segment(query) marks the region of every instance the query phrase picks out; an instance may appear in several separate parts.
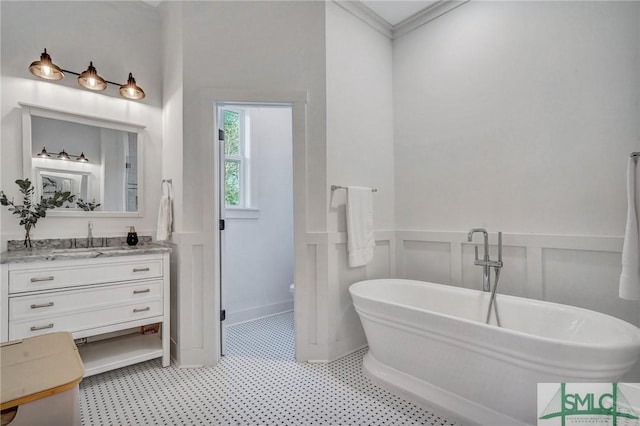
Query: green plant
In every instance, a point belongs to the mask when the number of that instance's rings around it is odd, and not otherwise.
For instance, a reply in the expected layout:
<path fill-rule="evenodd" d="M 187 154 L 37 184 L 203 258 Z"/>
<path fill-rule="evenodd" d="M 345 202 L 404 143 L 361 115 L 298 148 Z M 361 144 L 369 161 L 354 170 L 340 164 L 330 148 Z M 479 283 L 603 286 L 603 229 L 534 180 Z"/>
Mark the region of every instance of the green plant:
<path fill-rule="evenodd" d="M 41 197 L 38 203 L 33 202 L 35 190 L 29 179 L 19 179 L 15 181 L 23 195 L 23 205 L 15 204 L 13 200 L 9 201 L 4 191 L 0 191 L 0 205 L 8 206 L 10 211 L 19 218 L 20 222 L 25 228 L 25 247 L 31 248 L 30 232 L 40 218 L 46 217 L 46 210 L 61 206 L 66 202 L 73 202 L 75 195 L 71 195 L 70 192 L 55 192 L 52 196 L 47 198 Z"/>
<path fill-rule="evenodd" d="M 98 207 L 102 204 L 101 203 L 97 203 L 95 199 L 95 197 L 92 202 L 85 202 L 82 198 L 78 197 L 77 201 L 76 199 L 76 204 L 77 206 L 85 211 L 93 211 Z"/>

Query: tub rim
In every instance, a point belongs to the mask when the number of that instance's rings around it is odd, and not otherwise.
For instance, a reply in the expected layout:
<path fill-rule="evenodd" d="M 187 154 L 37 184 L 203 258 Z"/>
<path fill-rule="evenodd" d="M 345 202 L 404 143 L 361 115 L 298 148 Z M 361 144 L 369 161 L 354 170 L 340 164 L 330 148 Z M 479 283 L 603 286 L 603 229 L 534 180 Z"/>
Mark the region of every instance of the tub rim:
<path fill-rule="evenodd" d="M 371 301 L 400 307 L 415 311 L 422 311 L 447 318 L 487 329 L 498 329 L 502 332 L 516 336 L 524 336 L 528 338 L 533 338 L 539 341 L 550 343 L 561 344 L 577 348 L 602 349 L 640 349 L 640 328 L 622 319 L 603 313 L 579 307 L 559 303 L 502 294 L 497 293 L 503 298 L 522 300 L 538 305 L 549 305 L 560 308 L 575 310 L 579 312 L 586 312 L 592 315 L 604 316 L 628 330 L 637 343 L 629 342 L 623 344 L 605 345 L 606 344 L 579 342 L 542 336 L 512 329 L 485 323 L 435 311 L 421 308 L 409 304 L 387 301 L 356 293 L 360 287 L 364 287 L 367 283 L 399 281 L 405 284 L 416 285 L 429 285 L 444 288 L 448 291 L 461 292 L 470 292 L 482 295 L 483 291 L 432 282 L 398 278 L 386 278 L 384 279 L 372 279 L 359 281 L 350 285 L 349 290 L 352 297 L 357 297 Z"/>

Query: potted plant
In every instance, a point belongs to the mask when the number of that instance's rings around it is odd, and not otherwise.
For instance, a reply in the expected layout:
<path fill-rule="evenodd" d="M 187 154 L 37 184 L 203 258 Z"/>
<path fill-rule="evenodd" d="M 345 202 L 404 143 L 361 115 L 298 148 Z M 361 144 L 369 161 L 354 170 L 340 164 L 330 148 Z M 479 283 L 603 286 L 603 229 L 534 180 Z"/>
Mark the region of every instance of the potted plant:
<path fill-rule="evenodd" d="M 30 232 L 40 218 L 46 217 L 46 210 L 61 206 L 66 202 L 73 202 L 75 195 L 71 195 L 69 191 L 63 192 L 55 192 L 52 196 L 47 198 L 41 197 L 38 203 L 33 203 L 33 198 L 35 190 L 29 179 L 19 179 L 15 181 L 23 195 L 23 205 L 16 205 L 13 200 L 9 201 L 4 191 L 0 191 L 0 204 L 4 206 L 9 206 L 9 210 L 19 218 L 20 222 L 25 228 L 25 238 L 24 243 L 25 247 L 32 248 L 30 236 Z"/>

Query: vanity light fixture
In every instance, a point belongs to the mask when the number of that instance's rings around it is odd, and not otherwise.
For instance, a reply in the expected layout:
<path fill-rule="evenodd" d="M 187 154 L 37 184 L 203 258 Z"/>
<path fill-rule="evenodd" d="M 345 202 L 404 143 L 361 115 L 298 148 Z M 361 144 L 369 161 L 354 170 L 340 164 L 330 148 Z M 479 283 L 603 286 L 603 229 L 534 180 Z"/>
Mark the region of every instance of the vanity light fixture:
<path fill-rule="evenodd" d="M 38 157 L 45 158 L 49 158 L 52 156 L 47 152 L 45 147 L 43 147 L 42 151 L 38 154 L 37 155 Z"/>
<path fill-rule="evenodd" d="M 63 160 L 69 160 L 70 158 L 68 154 L 64 149 L 58 154 L 57 158 Z"/>
<path fill-rule="evenodd" d="M 93 64 L 91 60 L 89 67 L 82 73 L 78 77 L 78 83 L 82 86 L 90 90 L 99 91 L 105 90 L 107 87 L 107 83 L 102 77 L 97 74 L 97 71 Z"/>
<path fill-rule="evenodd" d="M 32 74 L 44 79 L 51 80 L 61 80 L 64 76 L 63 70 L 59 67 L 57 65 L 53 64 L 50 56 L 44 48 L 44 51 L 41 55 L 39 61 L 35 61 L 31 63 L 29 69 Z"/>
<path fill-rule="evenodd" d="M 69 160 L 74 159 L 80 162 L 89 162 L 89 159 L 85 156 L 83 151 L 80 155 L 68 154 L 63 147 L 63 150 L 57 154 L 56 158 L 62 160 Z M 42 151 L 35 156 L 43 158 L 51 158 L 51 154 L 47 152 L 45 147 L 43 147 Z"/>
<path fill-rule="evenodd" d="M 138 100 L 139 99 L 144 99 L 145 95 L 144 91 L 138 86 L 137 86 L 136 82 L 131 73 L 129 73 L 128 81 L 125 85 L 121 85 L 119 91 L 120 95 L 126 98 Z"/>
<path fill-rule="evenodd" d="M 39 61 L 35 61 L 30 65 L 29 69 L 32 74 L 38 77 L 49 80 L 61 80 L 64 76 L 64 72 L 78 76 L 78 83 L 85 88 L 94 91 L 102 91 L 106 90 L 109 84 L 118 86 L 120 95 L 128 99 L 136 100 L 140 100 L 145 97 L 145 93 L 137 84 L 131 73 L 129 74 L 127 83 L 123 84 L 113 82 L 105 79 L 98 74 L 91 60 L 88 69 L 81 73 L 77 73 L 69 70 L 64 70 L 52 63 L 50 56 L 44 48 Z"/>

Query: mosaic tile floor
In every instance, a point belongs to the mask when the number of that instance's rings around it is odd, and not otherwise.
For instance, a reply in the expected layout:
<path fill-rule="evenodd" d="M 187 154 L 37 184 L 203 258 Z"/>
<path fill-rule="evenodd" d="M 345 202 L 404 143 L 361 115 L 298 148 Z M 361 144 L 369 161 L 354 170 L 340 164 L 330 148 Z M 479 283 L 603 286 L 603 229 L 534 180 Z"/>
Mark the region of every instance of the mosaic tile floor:
<path fill-rule="evenodd" d="M 296 363 L 294 359 L 294 340 L 293 313 L 289 312 L 228 327 L 227 354 L 218 366 L 209 368 L 179 369 L 174 366 L 162 368 L 158 359 L 87 378 L 80 384 L 81 416 L 83 425 L 420 425 L 451 426 L 453 423 L 379 387 L 363 375 L 361 365 L 366 348 L 328 364 Z"/>

